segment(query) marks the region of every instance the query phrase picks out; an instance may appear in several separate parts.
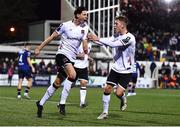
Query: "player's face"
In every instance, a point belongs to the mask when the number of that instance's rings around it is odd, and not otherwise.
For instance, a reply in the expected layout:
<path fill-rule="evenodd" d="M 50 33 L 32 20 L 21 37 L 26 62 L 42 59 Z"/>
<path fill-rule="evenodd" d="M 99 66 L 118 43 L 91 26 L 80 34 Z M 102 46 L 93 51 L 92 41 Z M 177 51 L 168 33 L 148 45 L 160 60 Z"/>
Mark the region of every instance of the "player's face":
<path fill-rule="evenodd" d="M 31 46 L 29 45 L 25 47 L 27 48 L 25 49 L 30 50 L 31 48 Z"/>
<path fill-rule="evenodd" d="M 87 21 L 87 11 L 82 11 L 82 13 L 77 15 L 79 21 L 82 22 Z"/>
<path fill-rule="evenodd" d="M 115 22 L 114 26 L 115 32 L 120 33 L 121 33 L 124 28 L 124 23 L 123 22 L 119 20 L 115 20 Z"/>

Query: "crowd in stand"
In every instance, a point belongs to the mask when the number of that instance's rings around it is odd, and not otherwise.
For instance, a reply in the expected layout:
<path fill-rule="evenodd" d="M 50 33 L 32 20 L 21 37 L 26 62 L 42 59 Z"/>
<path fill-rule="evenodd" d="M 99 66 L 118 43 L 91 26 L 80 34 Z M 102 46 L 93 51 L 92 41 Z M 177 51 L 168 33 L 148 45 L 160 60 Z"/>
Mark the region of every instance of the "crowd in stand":
<path fill-rule="evenodd" d="M 166 3 L 158 0 L 121 0 L 121 10 L 122 14 L 127 15 L 129 19 L 129 27 L 130 31 L 134 33 L 136 36 L 137 43 L 136 58 L 138 60 L 163 61 L 167 60 L 168 61 L 180 61 L 180 55 L 175 53 L 177 52 L 175 51 L 180 51 L 180 33 L 179 35 L 180 30 L 176 29 L 178 24 L 179 24 L 180 19 L 179 12 L 180 14 L 180 9 L 177 7 L 180 7 L 180 1 L 176 0 L 174 0 L 172 4 L 171 4 L 167 7 Z M 160 50 L 165 50 L 165 53 L 163 55 L 162 59 L 160 59 Z"/>
<path fill-rule="evenodd" d="M 57 69 L 56 64 L 51 61 L 50 61 L 47 63 L 46 64 L 43 58 L 40 62 L 35 61 L 37 60 L 33 58 L 32 60 L 31 58 L 32 65 L 33 65 L 35 69 L 35 73 L 33 74 L 57 74 Z M 5 58 L 1 58 L 0 63 L 0 74 L 8 74 L 8 73 L 12 75 L 12 73 L 14 74 L 18 74 L 18 63 L 17 59 L 10 59 L 7 57 Z M 94 65 L 90 66 L 89 71 L 90 75 L 99 76 L 106 76 L 108 74 L 107 70 L 104 70 L 100 68 L 96 70 L 95 71 L 93 66 Z M 9 71 L 10 69 L 11 71 L 11 72 Z"/>
<path fill-rule="evenodd" d="M 177 69 L 177 66 L 175 61 L 174 64 L 173 63 L 172 68 L 169 63 L 167 63 L 163 62 L 163 63 L 160 70 L 159 71 L 159 82 L 160 80 L 159 84 L 160 88 L 180 88 L 180 70 Z"/>

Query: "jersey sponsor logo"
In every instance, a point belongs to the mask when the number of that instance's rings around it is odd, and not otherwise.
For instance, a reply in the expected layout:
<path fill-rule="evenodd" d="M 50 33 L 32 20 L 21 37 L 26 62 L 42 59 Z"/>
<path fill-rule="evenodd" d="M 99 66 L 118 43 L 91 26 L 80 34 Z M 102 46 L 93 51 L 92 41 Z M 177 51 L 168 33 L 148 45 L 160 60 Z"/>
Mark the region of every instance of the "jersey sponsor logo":
<path fill-rule="evenodd" d="M 67 39 L 74 40 L 78 40 L 79 42 L 79 38 L 74 38 L 76 37 L 72 38 L 74 37 L 67 37 Z"/>
<path fill-rule="evenodd" d="M 127 44 L 131 38 L 130 37 L 126 37 L 128 38 L 122 39 L 122 40 L 124 44 Z"/>

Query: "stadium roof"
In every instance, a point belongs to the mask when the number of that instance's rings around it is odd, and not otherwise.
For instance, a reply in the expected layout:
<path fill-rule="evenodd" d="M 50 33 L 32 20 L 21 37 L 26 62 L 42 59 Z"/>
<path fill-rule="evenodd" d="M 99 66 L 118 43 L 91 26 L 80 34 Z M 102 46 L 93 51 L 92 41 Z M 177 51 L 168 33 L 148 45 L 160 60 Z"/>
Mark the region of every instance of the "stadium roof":
<path fill-rule="evenodd" d="M 4 52 L 13 53 L 17 53 L 21 48 L 20 47 L 10 46 L 0 45 L 0 52 Z"/>

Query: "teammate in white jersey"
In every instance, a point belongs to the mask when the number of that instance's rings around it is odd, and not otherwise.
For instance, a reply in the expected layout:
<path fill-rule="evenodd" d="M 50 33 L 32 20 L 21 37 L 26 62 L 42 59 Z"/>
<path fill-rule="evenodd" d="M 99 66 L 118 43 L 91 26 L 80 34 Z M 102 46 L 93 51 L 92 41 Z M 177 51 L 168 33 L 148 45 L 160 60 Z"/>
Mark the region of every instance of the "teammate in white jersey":
<path fill-rule="evenodd" d="M 77 54 L 75 62 L 74 66 L 76 73 L 76 81 L 79 80 L 80 82 L 80 106 L 81 108 L 85 108 L 87 106 L 85 102 L 87 91 L 87 87 L 86 89 L 88 82 L 88 68 L 89 62 L 93 63 L 93 59 L 89 56 L 90 51 L 92 46 L 91 43 L 88 43 L 88 54 L 85 54 L 83 50 L 83 45 L 81 44 L 80 48 L 79 46 L 78 55 Z M 72 86 L 72 87 L 75 86 L 75 82 L 76 83 L 75 81 Z M 61 103 L 59 103 L 58 106 L 59 107 Z M 66 87 L 62 88 L 65 89 L 65 88 Z"/>
<path fill-rule="evenodd" d="M 99 42 L 105 45 L 109 46 L 113 48 L 113 54 L 115 63 L 114 64 L 112 67 L 107 79 L 106 84 L 106 86 L 104 90 L 103 99 L 103 113 L 96 119 L 103 119 L 108 118 L 108 111 L 110 99 L 110 94 L 114 86 L 116 86 L 116 96 L 120 99 L 121 105 L 120 103 L 120 108 L 122 111 L 126 109 L 127 105 L 125 104 L 127 103 L 125 95 L 125 90 L 131 78 L 132 71 L 132 65 L 134 65 L 135 49 L 135 45 L 136 43 L 134 35 L 128 32 L 127 27 L 127 18 L 123 16 L 117 16 L 115 20 L 115 30 L 116 34 L 110 38 L 99 38 L 96 36 L 91 34 L 87 37 L 91 40 L 99 43 Z"/>
<path fill-rule="evenodd" d="M 80 107 L 83 108 L 87 106 L 85 102 L 86 98 L 87 91 L 87 87 L 86 89 L 88 82 L 88 67 L 89 63 L 87 62 L 91 62 L 92 64 L 93 60 L 89 55 L 91 48 L 91 43 L 88 43 L 88 54 L 84 54 L 83 50 L 82 45 L 80 46 L 79 51 L 79 55 L 77 55 L 77 59 L 75 61 L 75 65 L 74 65 L 77 75 L 76 79 L 79 79 L 80 83 Z"/>
<path fill-rule="evenodd" d="M 35 54 L 38 55 L 43 47 L 50 43 L 51 41 L 59 36 L 61 36 L 60 44 L 56 55 L 56 63 L 58 67 L 58 73 L 56 78 L 53 84 L 49 86 L 46 92 L 40 101 L 36 102 L 37 108 L 38 108 L 37 115 L 38 117 L 42 117 L 42 114 L 43 106 L 45 103 L 54 93 L 60 86 L 63 81 L 64 87 L 64 88 L 61 95 L 60 109 L 60 114 L 65 114 L 65 102 L 71 87 L 72 83 L 75 82 L 76 74 L 75 70 L 73 65 L 77 55 L 79 46 L 83 43 L 83 49 L 86 54 L 88 50 L 87 35 L 88 31 L 88 27 L 86 23 L 87 17 L 87 10 L 83 7 L 78 7 L 74 12 L 74 19 L 71 21 L 65 22 L 60 25 L 52 34 L 51 36 L 50 36 L 35 49 Z"/>

